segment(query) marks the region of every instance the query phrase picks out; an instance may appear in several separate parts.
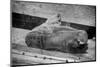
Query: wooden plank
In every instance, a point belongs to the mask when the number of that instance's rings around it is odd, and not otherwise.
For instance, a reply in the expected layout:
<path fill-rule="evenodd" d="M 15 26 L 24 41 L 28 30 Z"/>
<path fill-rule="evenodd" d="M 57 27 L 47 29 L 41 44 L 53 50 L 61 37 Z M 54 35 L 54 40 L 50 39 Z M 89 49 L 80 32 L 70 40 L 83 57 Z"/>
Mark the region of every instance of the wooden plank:
<path fill-rule="evenodd" d="M 12 52 L 12 54 L 15 54 L 27 56 L 36 58 L 41 59 L 44 61 L 47 60 L 57 61 L 66 62 L 79 62 L 75 60 L 70 58 L 62 58 L 50 56 L 44 55 L 33 53 L 31 53 L 23 51 L 13 49 Z"/>
<path fill-rule="evenodd" d="M 71 59 L 75 60 L 79 60 L 79 57 L 73 55 L 69 53 L 64 53 L 56 51 L 49 51 L 35 48 L 30 48 L 22 45 L 14 44 L 12 45 L 12 49 L 14 49 L 27 52 L 37 54 L 49 56 L 52 57 L 50 56 L 61 58 L 65 58 L 69 60 Z"/>
<path fill-rule="evenodd" d="M 13 52 L 12 56 L 13 58 L 17 58 L 17 61 L 23 60 L 28 63 L 30 64 L 34 64 L 34 62 L 39 64 L 52 63 L 65 63 L 65 61 L 52 60 L 49 59 L 37 58 L 30 56 L 27 55 L 15 54 Z"/>
<path fill-rule="evenodd" d="M 74 61 L 72 62 L 76 61 L 74 62 L 86 61 L 90 61 L 91 60 L 90 56 L 85 56 L 89 54 L 88 53 L 84 54 L 76 54 L 64 53 L 57 51 L 49 51 L 35 48 L 29 48 L 29 47 L 17 44 L 13 44 L 12 47 L 12 49 L 18 50 L 31 53 L 34 54 L 36 54 L 48 56 L 52 57 L 50 56 L 55 57 L 57 57 L 62 59 L 63 58 L 68 59 L 70 63 L 71 62 Z"/>

